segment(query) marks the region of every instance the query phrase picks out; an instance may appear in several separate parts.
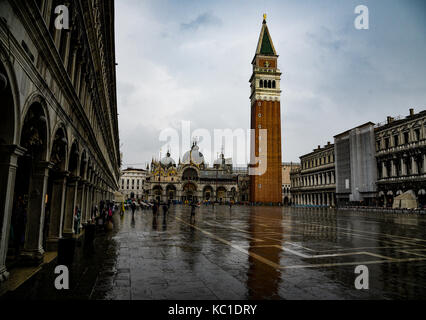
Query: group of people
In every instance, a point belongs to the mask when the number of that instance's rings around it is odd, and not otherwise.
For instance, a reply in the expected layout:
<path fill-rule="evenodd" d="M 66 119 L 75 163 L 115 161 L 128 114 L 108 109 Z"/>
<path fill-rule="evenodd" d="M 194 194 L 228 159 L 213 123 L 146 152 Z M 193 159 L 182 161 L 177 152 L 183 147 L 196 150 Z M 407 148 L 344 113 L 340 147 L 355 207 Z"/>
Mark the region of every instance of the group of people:
<path fill-rule="evenodd" d="M 97 225 L 110 226 L 112 225 L 113 221 L 113 216 L 114 214 L 117 210 L 118 209 L 114 202 L 110 201 L 103 201 L 103 200 L 100 202 L 99 209 L 97 205 L 93 208 L 92 217 L 92 221 L 95 221 Z"/>
<path fill-rule="evenodd" d="M 152 210 L 154 215 L 157 215 L 160 211 L 162 206 L 163 211 L 163 215 L 166 216 L 169 210 L 171 203 L 170 201 L 166 203 L 165 202 L 161 205 L 160 201 L 156 201 L 153 203 Z"/>

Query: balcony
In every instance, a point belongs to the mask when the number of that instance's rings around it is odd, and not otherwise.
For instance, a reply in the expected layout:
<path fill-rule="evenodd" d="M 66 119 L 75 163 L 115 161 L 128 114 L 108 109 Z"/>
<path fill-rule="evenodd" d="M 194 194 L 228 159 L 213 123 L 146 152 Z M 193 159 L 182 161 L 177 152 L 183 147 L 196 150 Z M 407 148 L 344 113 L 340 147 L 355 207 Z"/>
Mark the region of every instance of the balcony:
<path fill-rule="evenodd" d="M 391 147 L 386 149 L 380 150 L 376 152 L 376 157 L 384 156 L 390 154 L 403 152 L 418 148 L 425 147 L 426 147 L 426 140 L 421 140 L 419 141 L 411 142 L 407 144 L 396 146 Z"/>

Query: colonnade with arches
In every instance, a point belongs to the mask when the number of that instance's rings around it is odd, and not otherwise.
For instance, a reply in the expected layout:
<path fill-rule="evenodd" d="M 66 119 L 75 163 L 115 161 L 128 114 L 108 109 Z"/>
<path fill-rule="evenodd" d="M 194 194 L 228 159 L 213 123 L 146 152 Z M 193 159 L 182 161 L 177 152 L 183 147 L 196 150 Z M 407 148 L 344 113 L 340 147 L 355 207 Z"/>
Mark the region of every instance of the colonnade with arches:
<path fill-rule="evenodd" d="M 94 1 L 81 8 L 74 3 L 67 2 L 73 27 L 70 31 L 53 28 L 53 10 L 60 2 L 51 0 L 20 2 L 3 1 L 0 16 L 0 237 L 0 282 L 8 278 L 11 269 L 23 265 L 38 265 L 43 261 L 46 251 L 56 251 L 61 238 L 76 237 L 82 225 L 92 220 L 95 206 L 102 201 L 113 200 L 113 192 L 118 189 L 119 165 L 120 161 L 115 93 L 115 56 L 111 49 L 113 26 L 102 24 L 101 14 L 114 14 L 109 2 Z M 80 212 L 79 224 L 75 223 L 74 214 Z M 83 10 L 91 10 L 94 15 L 82 15 Z M 84 25 L 92 25 L 91 29 L 84 29 Z M 96 19 L 93 23 L 83 19 Z"/>

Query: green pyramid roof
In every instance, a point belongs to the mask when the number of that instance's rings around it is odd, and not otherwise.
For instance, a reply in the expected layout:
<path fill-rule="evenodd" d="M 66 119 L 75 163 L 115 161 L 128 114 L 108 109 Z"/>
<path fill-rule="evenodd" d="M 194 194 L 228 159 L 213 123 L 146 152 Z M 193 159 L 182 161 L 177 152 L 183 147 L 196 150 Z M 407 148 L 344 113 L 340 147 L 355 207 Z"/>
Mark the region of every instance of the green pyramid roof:
<path fill-rule="evenodd" d="M 260 52 L 260 54 L 270 55 L 274 55 L 275 53 L 272 46 L 269 36 L 268 32 L 265 30 L 262 41 Z"/>
<path fill-rule="evenodd" d="M 264 20 L 262 24 L 262 26 L 260 34 L 256 51 L 256 54 L 265 55 L 277 55 L 271 38 L 269 32 L 266 22 L 266 20 Z"/>

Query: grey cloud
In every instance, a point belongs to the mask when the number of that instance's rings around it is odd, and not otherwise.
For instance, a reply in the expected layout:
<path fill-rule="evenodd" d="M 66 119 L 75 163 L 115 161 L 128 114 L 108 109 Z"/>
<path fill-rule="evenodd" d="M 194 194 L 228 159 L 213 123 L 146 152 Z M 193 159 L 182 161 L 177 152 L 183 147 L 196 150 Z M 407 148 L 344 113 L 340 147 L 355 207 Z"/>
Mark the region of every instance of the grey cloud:
<path fill-rule="evenodd" d="M 316 33 L 307 32 L 306 35 L 308 39 L 309 40 L 313 42 L 317 45 L 323 48 L 330 49 L 337 51 L 343 47 L 346 44 L 344 40 L 340 39 L 340 37 L 329 29 L 323 26 L 323 27 L 319 28 L 318 32 Z"/>
<path fill-rule="evenodd" d="M 205 13 L 198 15 L 197 18 L 188 23 L 181 23 L 181 30 L 197 30 L 199 27 L 204 26 L 221 25 L 222 22 L 219 18 L 208 12 L 205 12 Z"/>
<path fill-rule="evenodd" d="M 188 18 L 188 12 L 194 12 L 194 3 L 170 1 L 135 2 L 117 1 L 117 55 L 120 63 L 118 71 L 120 137 L 125 164 L 143 163 L 158 155 L 162 144 L 158 138 L 161 130 L 169 126 L 179 129 L 181 120 L 191 121 L 191 130 L 197 129 L 246 128 L 250 126 L 249 80 L 252 71 L 250 66 L 261 25 L 261 17 L 255 5 L 241 6 L 239 1 L 198 2 L 197 13 Z M 426 44 L 424 40 L 424 21 L 419 19 L 407 19 L 395 25 L 390 17 L 406 12 L 403 16 L 415 17 L 410 5 L 392 0 L 371 3 L 371 30 L 364 32 L 353 30 L 353 5 L 340 6 L 331 1 L 325 10 L 315 1 L 310 2 L 309 9 L 295 2 L 277 1 L 268 23 L 276 49 L 280 55 L 279 65 L 282 72 L 282 101 L 283 161 L 297 161 L 300 155 L 309 152 L 319 144 L 323 145 L 337 134 L 367 121 L 381 122 L 389 115 L 407 114 L 409 107 L 415 107 L 417 112 L 424 108 L 426 97 L 425 82 Z M 133 23 L 127 23 L 133 15 L 142 26 L 135 31 Z M 172 155 L 177 162 L 179 157 L 177 148 L 172 146 Z"/>

